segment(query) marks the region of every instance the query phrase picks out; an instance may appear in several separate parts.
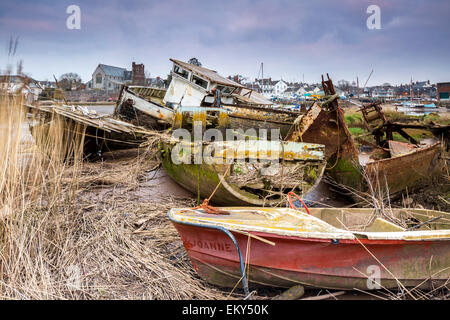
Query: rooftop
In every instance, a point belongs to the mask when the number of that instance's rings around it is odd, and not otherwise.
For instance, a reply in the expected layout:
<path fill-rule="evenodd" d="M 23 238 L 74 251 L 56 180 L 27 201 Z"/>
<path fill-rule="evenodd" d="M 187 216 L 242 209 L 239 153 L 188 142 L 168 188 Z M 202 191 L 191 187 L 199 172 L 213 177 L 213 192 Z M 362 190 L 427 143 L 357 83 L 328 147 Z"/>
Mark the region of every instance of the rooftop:
<path fill-rule="evenodd" d="M 244 86 L 236 82 L 222 76 L 217 73 L 216 71 L 202 67 L 191 64 L 179 60 L 173 59 L 169 59 L 174 63 L 179 65 L 183 68 L 196 74 L 214 83 L 220 84 L 222 85 L 231 86 L 239 88 L 243 88 Z"/>
<path fill-rule="evenodd" d="M 107 76 L 124 77 L 125 73 L 127 70 L 124 68 L 117 67 L 103 64 L 99 64 L 99 67 L 104 71 Z"/>

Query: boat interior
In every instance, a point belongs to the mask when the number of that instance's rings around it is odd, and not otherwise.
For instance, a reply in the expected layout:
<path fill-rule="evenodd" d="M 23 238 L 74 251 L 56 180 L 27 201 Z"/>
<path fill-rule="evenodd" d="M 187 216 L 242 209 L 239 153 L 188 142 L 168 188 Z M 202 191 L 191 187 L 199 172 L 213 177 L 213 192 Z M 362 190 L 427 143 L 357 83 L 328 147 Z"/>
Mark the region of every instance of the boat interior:
<path fill-rule="evenodd" d="M 167 89 L 161 88 L 148 87 L 134 86 L 128 86 L 127 89 L 138 96 L 152 102 L 156 103 L 160 105 L 164 105 L 164 104 L 163 100 L 166 93 Z"/>
<path fill-rule="evenodd" d="M 188 221 L 194 223 L 220 225 L 225 227 L 243 229 L 250 231 L 258 231 L 280 233 L 286 232 L 329 233 L 338 233 L 343 231 L 362 232 L 393 232 L 416 231 L 450 230 L 450 213 L 423 209 L 393 209 L 388 212 L 381 213 L 372 208 L 309 208 L 310 215 L 303 209 L 296 210 L 287 208 L 263 208 L 225 207 L 220 209 L 226 214 L 216 215 L 209 214 L 200 209 L 172 209 L 169 215 L 174 221 Z"/>
<path fill-rule="evenodd" d="M 358 157 L 360 165 L 364 165 L 370 162 L 385 159 L 393 158 L 403 156 L 415 152 L 438 141 L 434 140 L 434 139 L 430 139 L 427 143 L 419 146 L 413 144 L 390 140 L 387 141 L 387 148 L 367 146 L 360 147 Z"/>

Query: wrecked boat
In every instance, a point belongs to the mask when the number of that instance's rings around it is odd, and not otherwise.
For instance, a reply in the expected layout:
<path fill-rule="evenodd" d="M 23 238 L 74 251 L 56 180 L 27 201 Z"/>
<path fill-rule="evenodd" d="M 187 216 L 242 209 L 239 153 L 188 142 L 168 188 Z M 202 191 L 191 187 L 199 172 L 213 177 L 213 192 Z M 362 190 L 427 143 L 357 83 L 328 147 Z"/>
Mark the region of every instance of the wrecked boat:
<path fill-rule="evenodd" d="M 160 154 L 163 166 L 169 176 L 182 186 L 201 198 L 206 198 L 215 192 L 211 201 L 218 204 L 249 205 L 280 205 L 288 192 L 292 190 L 304 195 L 313 190 L 323 173 L 325 165 L 323 146 L 317 144 L 297 143 L 281 143 L 279 137 L 287 134 L 292 123 L 300 113 L 288 111 L 271 109 L 272 102 L 238 83 L 223 77 L 212 70 L 171 59 L 173 65 L 170 84 L 167 90 L 132 86 L 123 86 L 114 114 L 120 118 L 146 127 L 159 128 L 170 126 L 173 133 L 178 129 L 184 129 L 195 135 L 195 125 L 200 123 L 200 147 L 201 153 L 212 148 L 214 163 L 190 161 L 198 142 L 163 139 L 160 144 Z M 236 135 L 231 138 L 224 135 L 216 141 L 207 142 L 203 137 L 209 129 L 218 129 L 223 134 L 227 128 Z M 214 162 L 229 157 L 231 154 L 234 158 L 226 164 Z M 178 163 L 172 158 L 181 155 L 182 161 Z M 241 146 L 247 151 L 242 152 Z"/>
<path fill-rule="evenodd" d="M 135 125 L 144 127 L 153 130 L 163 130 L 169 128 L 173 122 L 174 112 L 172 106 L 168 105 L 166 106 L 163 100 L 167 90 L 165 89 L 140 86 L 132 86 L 122 85 L 117 104 L 113 113 L 114 117 L 131 123 Z"/>
<path fill-rule="evenodd" d="M 284 204 L 286 194 L 292 190 L 305 196 L 315 188 L 323 174 L 326 164 L 323 145 L 304 143 L 299 143 L 276 141 L 250 140 L 204 142 L 199 144 L 189 141 L 180 141 L 175 139 L 161 143 L 161 149 L 160 154 L 162 165 L 170 177 L 183 187 L 195 194 L 200 198 L 208 198 L 216 204 L 235 205 L 275 206 Z"/>
<path fill-rule="evenodd" d="M 357 142 L 371 148 L 370 154 L 360 153 L 345 122 L 344 114 L 337 101 L 337 96 L 330 78 L 326 81 L 322 80 L 322 84 L 328 100 L 321 104 L 314 104 L 305 115 L 299 118 L 286 138 L 287 141 L 300 141 L 325 144 L 325 157 L 328 162 L 326 173 L 331 183 L 339 187 L 343 186 L 350 195 L 357 201 L 361 200 L 357 193 L 376 193 L 376 190 L 383 190 L 383 194 L 397 195 L 406 189 L 410 190 L 420 186 L 441 172 L 443 164 L 441 160 L 442 147 L 440 141 L 427 145 L 421 145 L 406 133 L 403 125 L 387 121 L 379 106 L 375 103 L 361 108 L 369 135 L 374 136 L 375 144 L 360 138 Z M 410 142 L 409 144 L 393 141 L 393 132 L 397 132 Z"/>
<path fill-rule="evenodd" d="M 289 208 L 222 207 L 219 214 L 211 214 L 199 209 L 171 209 L 168 215 L 178 232 L 194 267 L 199 276 L 209 283 L 223 287 L 233 288 L 241 281 L 248 295 L 248 285 L 287 288 L 297 285 L 312 288 L 348 290 L 368 290 L 380 288 L 389 289 L 411 287 L 429 289 L 445 285 L 450 277 L 450 213 L 420 209 L 392 209 L 392 217 L 412 222 L 411 226 L 401 227 L 381 217 L 375 209 L 323 208 L 309 208 L 310 214 Z"/>
<path fill-rule="evenodd" d="M 280 130 L 281 137 L 285 137 L 296 118 L 303 113 L 296 111 L 273 108 L 273 103 L 262 95 L 232 80 L 219 75 L 216 71 L 177 60 L 169 59 L 174 63 L 170 74 L 171 80 L 167 89 L 133 86 L 123 86 L 114 112 L 115 116 L 138 125 L 157 130 L 168 128 L 175 122 L 179 121 L 197 107 L 202 109 L 207 119 L 207 127 L 223 127 L 245 131 L 249 129 L 254 129 L 258 132 L 260 128 L 269 129 L 276 128 Z"/>
<path fill-rule="evenodd" d="M 194 122 L 201 122 L 203 130 L 211 128 L 220 129 L 223 133 L 227 129 L 234 130 L 244 137 L 252 136 L 262 139 L 302 142 L 325 145 L 325 158 L 328 163 L 326 173 L 332 183 L 342 186 L 356 199 L 361 200 L 355 193 L 371 192 L 375 189 L 383 190 L 385 194 L 397 195 L 406 188 L 410 189 L 420 186 L 431 177 L 440 172 L 441 167 L 441 144 L 437 142 L 431 145 L 421 145 L 404 131 L 405 125 L 390 122 L 385 119 L 379 107 L 373 104 L 365 107 L 361 110 L 368 125 L 367 130 L 374 136 L 375 144 L 359 139 L 358 143 L 371 147 L 374 151 L 367 155 L 359 151 L 345 122 L 344 114 L 337 101 L 339 98 L 330 79 L 321 82 L 325 95 L 323 103 L 317 102 L 305 112 L 274 108 L 271 102 L 261 95 L 227 78 L 221 76 L 215 71 L 173 59 L 173 66 L 171 72 L 171 79 L 168 89 L 160 89 L 140 87 L 124 86 L 117 104 L 115 114 L 122 119 L 151 128 L 163 129 L 169 127 L 173 129 L 193 127 Z M 415 146 L 398 152 L 399 146 L 393 139 L 393 132 L 397 132 Z M 448 128 L 429 128 L 439 138 L 448 137 Z M 180 183 L 179 178 L 172 177 Z"/>
<path fill-rule="evenodd" d="M 47 106 L 39 106 L 27 105 L 29 112 L 38 116 L 32 118 L 38 120 L 30 124 L 30 130 L 33 137 L 37 130 L 45 129 L 51 122 L 62 119 L 65 138 L 70 140 L 77 139 L 82 143 L 82 148 L 83 156 L 89 158 L 96 158 L 101 157 L 104 152 L 126 149 L 137 148 L 144 142 L 150 133 L 147 129 L 116 119 L 111 116 L 98 114 L 93 110 L 80 106 L 57 105 Z"/>

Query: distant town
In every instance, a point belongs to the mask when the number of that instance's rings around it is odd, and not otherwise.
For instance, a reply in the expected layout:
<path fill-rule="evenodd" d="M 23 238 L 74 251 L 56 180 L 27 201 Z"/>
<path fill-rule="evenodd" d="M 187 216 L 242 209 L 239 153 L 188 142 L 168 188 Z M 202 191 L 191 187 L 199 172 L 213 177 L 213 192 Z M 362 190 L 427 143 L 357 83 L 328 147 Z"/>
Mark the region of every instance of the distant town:
<path fill-rule="evenodd" d="M 103 102 L 108 101 L 112 102 L 117 100 L 122 85 L 148 86 L 158 88 L 167 88 L 170 82 L 170 75 L 163 77 L 150 77 L 144 65 L 133 62 L 129 71 L 127 68 L 108 65 L 100 63 L 93 71 L 91 79 L 85 83 L 77 73 L 66 73 L 51 81 L 34 79 L 25 75 L 19 68 L 17 74 L 10 74 L 0 75 L 0 88 L 6 89 L 12 93 L 21 89 L 29 102 L 56 97 L 48 96 L 50 92 L 58 88 L 64 91 L 65 99 L 72 102 Z M 342 99 L 355 98 L 387 101 L 394 100 L 410 99 L 414 98 L 433 101 L 445 101 L 450 100 L 450 82 L 440 83 L 432 83 L 428 80 L 412 81 L 408 83 L 397 85 L 392 85 L 388 82 L 374 86 L 365 86 L 356 81 L 336 80 L 336 91 Z M 251 79 L 242 75 L 231 75 L 227 78 L 243 85 L 252 90 L 260 93 L 273 101 L 280 101 L 284 100 L 295 101 L 307 100 L 312 97 L 325 95 L 321 83 L 290 82 L 282 79 L 273 79 L 269 77 L 264 77 Z M 201 63 L 195 58 L 191 58 L 189 63 L 201 66 Z"/>

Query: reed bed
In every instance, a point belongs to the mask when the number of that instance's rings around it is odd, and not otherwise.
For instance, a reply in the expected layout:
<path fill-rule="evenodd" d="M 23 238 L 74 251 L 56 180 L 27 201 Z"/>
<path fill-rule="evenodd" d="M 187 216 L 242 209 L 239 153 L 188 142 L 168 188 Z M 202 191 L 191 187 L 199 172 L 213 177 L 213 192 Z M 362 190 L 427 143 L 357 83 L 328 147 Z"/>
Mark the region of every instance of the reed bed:
<path fill-rule="evenodd" d="M 190 205 L 189 200 L 177 199 L 140 199 L 139 195 L 131 192 L 136 187 L 144 172 L 151 169 L 157 163 L 150 161 L 149 153 L 142 153 L 133 162 L 129 161 L 117 166 L 108 163 L 86 164 L 82 160 L 83 129 L 54 116 L 47 119 L 46 126 L 34 126 L 32 142 L 23 140 L 23 136 L 28 123 L 37 119 L 27 117 L 27 110 L 23 108 L 21 97 L 10 97 L 3 95 L 0 99 L 0 201 L 0 298 L 5 299 L 209 299 L 226 298 L 227 294 L 207 285 L 195 275 L 176 232 L 166 217 L 169 207 Z"/>

